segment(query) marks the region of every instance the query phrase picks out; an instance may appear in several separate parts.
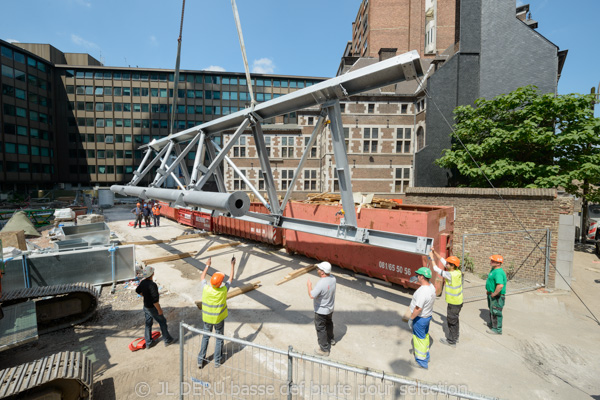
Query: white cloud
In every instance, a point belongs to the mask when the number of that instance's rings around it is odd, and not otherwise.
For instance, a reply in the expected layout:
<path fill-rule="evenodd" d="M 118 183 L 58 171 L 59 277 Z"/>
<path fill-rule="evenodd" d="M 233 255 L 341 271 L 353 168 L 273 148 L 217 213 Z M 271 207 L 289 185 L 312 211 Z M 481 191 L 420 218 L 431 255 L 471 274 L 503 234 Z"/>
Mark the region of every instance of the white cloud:
<path fill-rule="evenodd" d="M 209 71 L 224 72 L 226 71 L 223 67 L 211 65 L 207 68 L 206 68 L 202 70 Z"/>
<path fill-rule="evenodd" d="M 9 43 L 19 43 L 21 42 L 15 39 L 6 39 L 5 41 Z"/>
<path fill-rule="evenodd" d="M 254 60 L 252 68 L 252 72 L 255 73 L 266 74 L 270 74 L 274 73 L 275 69 L 275 65 L 274 65 L 272 60 L 268 58 L 260 58 L 262 59 Z"/>
<path fill-rule="evenodd" d="M 75 44 L 79 46 L 83 47 L 89 50 L 92 50 L 99 49 L 98 45 L 92 42 L 86 40 L 77 35 L 73 34 L 71 34 L 71 41 Z"/>
<path fill-rule="evenodd" d="M 153 46 L 158 46 L 159 44 L 158 39 L 155 37 L 157 36 L 151 35 L 149 39 L 150 39 L 150 44 Z"/>
<path fill-rule="evenodd" d="M 89 0 L 75 0 L 76 3 L 83 6 L 90 8 L 91 6 L 91 1 Z"/>

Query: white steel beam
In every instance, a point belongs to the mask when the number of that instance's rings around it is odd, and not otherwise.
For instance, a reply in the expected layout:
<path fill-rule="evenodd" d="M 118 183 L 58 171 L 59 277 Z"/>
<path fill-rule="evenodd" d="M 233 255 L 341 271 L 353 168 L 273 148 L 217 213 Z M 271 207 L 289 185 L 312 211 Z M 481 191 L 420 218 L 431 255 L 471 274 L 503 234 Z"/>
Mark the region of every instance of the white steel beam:
<path fill-rule="evenodd" d="M 398 82 L 414 79 L 424 74 L 417 51 L 412 51 L 316 84 L 269 101 L 258 104 L 254 109 L 245 109 L 220 118 L 180 132 L 158 140 L 152 145 L 156 150 L 168 145 L 169 141 L 184 142 L 191 140 L 200 128 L 208 137 L 222 131 L 234 129 L 252 114 L 256 115 L 261 119 L 266 119 L 305 108 L 325 103 L 332 100 L 346 98 L 352 95 Z"/>

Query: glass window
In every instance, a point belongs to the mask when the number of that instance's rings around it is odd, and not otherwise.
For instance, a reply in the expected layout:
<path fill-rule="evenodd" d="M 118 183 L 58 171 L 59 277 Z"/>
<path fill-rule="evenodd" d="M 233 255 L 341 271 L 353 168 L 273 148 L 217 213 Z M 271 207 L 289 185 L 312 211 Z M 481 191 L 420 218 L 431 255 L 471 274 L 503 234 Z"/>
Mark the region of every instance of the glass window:
<path fill-rule="evenodd" d="M 17 62 L 21 63 L 25 63 L 25 57 L 24 55 L 20 53 L 15 51 L 14 54 L 14 61 Z"/>
<path fill-rule="evenodd" d="M 131 110 L 131 104 L 129 103 L 124 103 L 122 104 L 123 108 L 123 111 L 128 112 L 132 111 Z"/>
<path fill-rule="evenodd" d="M 15 107 L 16 112 L 16 116 L 26 118 L 26 109 L 24 108 L 19 107 Z M 37 112 L 36 114 L 36 121 L 37 119 Z"/>
<path fill-rule="evenodd" d="M 18 154 L 24 155 L 28 155 L 29 153 L 29 149 L 27 145 L 23 144 L 19 144 L 18 147 Z"/>
<path fill-rule="evenodd" d="M 104 110 L 104 104 L 106 103 L 96 103 L 96 111 L 101 112 L 105 111 Z"/>
<path fill-rule="evenodd" d="M 88 95 L 93 95 L 94 93 L 94 87 L 92 86 L 86 86 L 85 89 L 85 94 Z"/>
<path fill-rule="evenodd" d="M 132 76 L 132 80 L 138 81 L 139 79 L 140 81 L 140 74 L 138 73 L 133 73 Z"/>
<path fill-rule="evenodd" d="M 203 91 L 201 90 L 195 90 L 195 97 L 201 99 L 203 98 Z"/>
<path fill-rule="evenodd" d="M 40 154 L 40 148 L 37 146 L 32 145 L 31 148 L 31 155 L 34 156 L 39 156 Z"/>
<path fill-rule="evenodd" d="M 131 89 L 133 90 L 133 96 L 140 96 L 141 90 L 140 88 L 135 87 Z"/>
<path fill-rule="evenodd" d="M 27 96 L 26 95 L 26 91 L 21 89 L 16 88 L 15 91 L 15 97 L 19 99 L 26 100 Z"/>
<path fill-rule="evenodd" d="M 149 79 L 149 74 L 147 73 L 140 73 L 140 80 L 144 81 L 148 81 Z"/>
<path fill-rule="evenodd" d="M 112 94 L 112 87 L 108 86 L 110 87 L 104 87 L 104 95 L 109 96 L 113 95 Z"/>
<path fill-rule="evenodd" d="M 160 89 L 160 97 L 166 98 L 167 96 L 167 89 Z"/>
<path fill-rule="evenodd" d="M 177 105 L 177 113 L 185 113 L 185 105 Z"/>
<path fill-rule="evenodd" d="M 66 85 L 66 90 L 67 94 L 74 94 L 75 90 L 74 89 L 74 85 Z"/>
<path fill-rule="evenodd" d="M 149 110 L 149 105 L 147 104 L 141 104 L 141 112 L 148 112 Z"/>
<path fill-rule="evenodd" d="M 16 152 L 16 144 L 12 143 L 5 143 L 5 152 L 9 154 L 15 154 Z"/>
<path fill-rule="evenodd" d="M 136 112 L 141 112 L 141 104 L 137 103 L 134 103 L 133 106 L 133 111 Z"/>
<path fill-rule="evenodd" d="M 126 72 L 122 73 L 122 80 L 130 80 L 130 73 L 124 73 Z"/>
<path fill-rule="evenodd" d="M 25 72 L 20 70 L 16 68 L 14 68 L 14 79 L 24 82 L 25 82 L 26 78 L 25 80 L 26 75 Z"/>
<path fill-rule="evenodd" d="M 147 88 L 141 88 L 141 96 L 144 97 L 148 97 L 149 93 L 149 89 Z"/>
<path fill-rule="evenodd" d="M 113 127 L 113 119 L 109 118 L 110 119 L 105 119 L 105 127 Z"/>
<path fill-rule="evenodd" d="M 127 87 L 123 87 L 122 90 L 123 88 L 123 96 L 130 96 L 131 94 L 131 88 Z"/>
<path fill-rule="evenodd" d="M 131 143 L 132 141 L 132 135 L 124 135 L 125 143 Z"/>
<path fill-rule="evenodd" d="M 27 131 L 27 127 L 18 125 L 17 126 L 16 133 L 18 134 L 16 135 L 27 136 L 28 132 Z"/>
<path fill-rule="evenodd" d="M 37 65 L 37 61 L 34 59 L 30 57 L 28 57 L 27 62 L 29 66 L 36 67 Z"/>
<path fill-rule="evenodd" d="M 5 57 L 12 59 L 13 57 L 13 52 L 10 48 L 3 46 L 1 46 L 0 49 L 0 54 Z"/>
<path fill-rule="evenodd" d="M 113 75 L 113 79 L 116 80 L 121 80 L 122 75 L 121 72 L 114 72 Z"/>

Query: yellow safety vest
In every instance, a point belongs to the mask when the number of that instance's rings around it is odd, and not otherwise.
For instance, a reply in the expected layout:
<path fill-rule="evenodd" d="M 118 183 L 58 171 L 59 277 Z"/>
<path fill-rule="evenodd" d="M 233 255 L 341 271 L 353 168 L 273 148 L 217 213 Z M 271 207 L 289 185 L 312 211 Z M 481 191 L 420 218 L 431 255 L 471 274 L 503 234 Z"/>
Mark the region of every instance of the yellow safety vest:
<path fill-rule="evenodd" d="M 227 287 L 225 286 L 215 289 L 208 283 L 204 288 L 202 295 L 202 305 L 203 321 L 212 324 L 216 324 L 224 320 L 228 315 L 228 311 L 226 302 L 227 294 Z"/>
<path fill-rule="evenodd" d="M 462 277 L 462 272 L 458 270 L 450 271 L 451 276 L 450 280 L 446 279 L 446 287 L 445 285 L 446 294 L 445 299 L 448 304 L 459 305 L 463 303 Z"/>

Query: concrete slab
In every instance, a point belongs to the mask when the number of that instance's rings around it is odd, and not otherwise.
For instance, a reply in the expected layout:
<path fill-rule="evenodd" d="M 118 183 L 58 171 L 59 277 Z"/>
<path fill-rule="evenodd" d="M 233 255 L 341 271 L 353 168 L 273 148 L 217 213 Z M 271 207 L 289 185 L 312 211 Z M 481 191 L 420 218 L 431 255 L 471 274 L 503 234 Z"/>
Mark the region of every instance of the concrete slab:
<path fill-rule="evenodd" d="M 333 273 L 338 283 L 334 321 L 337 344 L 332 350 L 330 359 L 449 385 L 464 385 L 471 391 L 493 396 L 516 399 L 587 398 L 600 395 L 600 346 L 596 346 L 599 337 L 600 326 L 573 293 L 556 290 L 548 293 L 530 292 L 508 296 L 504 313 L 504 335 L 492 336 L 485 332 L 488 313 L 486 300 L 465 303 L 461 313 L 461 333 L 459 345 L 455 348 L 446 347 L 438 341 L 445 335 L 446 307 L 443 297 L 437 299 L 430 331 L 432 339 L 430 370 L 416 370 L 410 364 L 411 333 L 401 318 L 411 299 L 412 291 L 358 279 L 349 271 L 334 267 Z M 255 343 L 283 349 L 291 345 L 298 351 L 312 352 L 317 344 L 313 320 L 312 302 L 307 295 L 306 280 L 317 282 L 317 276 L 314 272 L 276 287 L 276 283 L 292 271 L 316 262 L 312 259 L 287 254 L 283 249 L 232 237 L 209 236 L 167 244 L 135 247 L 138 260 L 167 255 L 171 252 L 201 251 L 196 257 L 156 265 L 156 278 L 171 293 L 177 294 L 184 303 L 200 299 L 200 273 L 208 256 L 212 257 L 212 268 L 209 272 L 221 271 L 228 275 L 231 256 L 235 255 L 238 261 L 233 287 L 259 279 L 263 287 L 228 301 L 229 314 L 224 334 L 244 337 L 256 333 Z M 600 317 L 600 274 L 587 269 L 600 267 L 597 258 L 588 247 L 576 249 L 574 260 L 574 289 L 596 315 Z M 111 230 L 116 230 L 125 241 L 174 238 L 188 228 L 163 219 L 160 227 L 134 229 L 126 225 L 132 217 L 128 209 L 116 207 L 105 211 Z M 242 246 L 208 251 L 209 246 L 241 240 Z M 202 315 L 186 313 L 185 322 L 200 327 Z M 179 322 L 176 318 L 169 320 L 170 327 Z M 148 367 L 164 369 L 164 364 Z"/>

